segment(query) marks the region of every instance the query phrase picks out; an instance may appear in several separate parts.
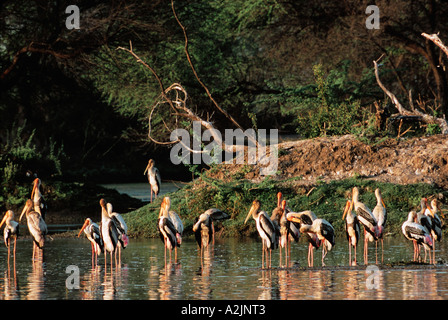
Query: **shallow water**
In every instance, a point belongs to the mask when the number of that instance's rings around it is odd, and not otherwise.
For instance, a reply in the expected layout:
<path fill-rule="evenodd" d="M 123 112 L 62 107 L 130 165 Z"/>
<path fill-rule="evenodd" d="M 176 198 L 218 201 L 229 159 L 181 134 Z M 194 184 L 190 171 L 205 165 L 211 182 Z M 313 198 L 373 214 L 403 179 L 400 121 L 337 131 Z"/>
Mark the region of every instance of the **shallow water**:
<path fill-rule="evenodd" d="M 56 239 L 48 241 L 43 257 L 32 261 L 32 244 L 30 239 L 21 239 L 17 242 L 16 273 L 11 256 L 9 269 L 6 247 L 0 248 L 0 299 L 76 299 L 105 300 L 113 299 L 158 300 L 191 300 L 196 299 L 211 300 L 226 300 L 267 299 L 271 300 L 298 299 L 448 299 L 448 266 L 444 264 L 433 266 L 410 265 L 390 267 L 386 264 L 412 260 L 412 244 L 402 239 L 389 239 L 385 241 L 384 264 L 375 265 L 375 252 L 372 244 L 369 256 L 372 270 L 366 269 L 358 259 L 359 267 L 348 267 L 348 255 L 345 239 L 341 238 L 326 259 L 326 267 L 321 267 L 321 250 L 315 253 L 314 268 L 307 268 L 306 243 L 293 244 L 290 268 L 279 268 L 279 251 L 273 253 L 272 269 L 266 270 L 261 269 L 261 243 L 255 239 L 220 239 L 207 251 L 201 263 L 195 241 L 185 240 L 178 252 L 178 263 L 165 264 L 163 243 L 158 239 L 132 239 L 128 247 L 122 252 L 122 268 L 104 268 L 104 257 L 100 255 L 98 267 L 92 269 L 89 242 L 85 239 Z M 442 241 L 436 253 L 438 260 L 444 260 L 446 256 L 446 247 Z M 70 287 L 75 284 L 73 268 L 79 270 L 79 289 Z M 362 250 L 358 248 L 358 258 L 362 256 Z"/>
<path fill-rule="evenodd" d="M 151 195 L 150 190 L 150 186 L 148 182 L 137 182 L 135 183 L 129 183 L 101 184 L 103 187 L 116 190 L 120 193 L 126 194 L 132 197 L 140 200 L 145 202 L 149 202 Z M 185 185 L 181 182 L 162 182 L 160 191 L 159 196 L 176 191 Z"/>

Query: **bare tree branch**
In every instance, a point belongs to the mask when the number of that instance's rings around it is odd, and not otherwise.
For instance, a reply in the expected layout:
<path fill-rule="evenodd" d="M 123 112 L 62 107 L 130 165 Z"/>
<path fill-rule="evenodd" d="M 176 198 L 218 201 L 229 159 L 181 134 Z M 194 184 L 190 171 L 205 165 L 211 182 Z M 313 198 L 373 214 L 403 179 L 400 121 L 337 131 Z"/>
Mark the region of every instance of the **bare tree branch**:
<path fill-rule="evenodd" d="M 434 123 L 438 124 L 443 134 L 448 134 L 448 124 L 446 120 L 442 118 L 438 118 L 431 116 L 416 109 L 410 111 L 404 107 L 393 93 L 387 89 L 381 81 L 379 75 L 378 66 L 378 62 L 384 55 L 384 53 L 381 57 L 373 61 L 375 70 L 375 76 L 378 84 L 385 94 L 390 98 L 392 102 L 396 107 L 401 115 L 410 116 L 419 116 L 424 122 L 429 124 Z"/>
<path fill-rule="evenodd" d="M 441 49 L 447 56 L 448 58 L 448 47 L 444 45 L 442 41 L 440 39 L 437 34 L 433 34 L 431 35 L 424 33 L 421 34 L 421 35 L 426 38 L 430 40 L 439 47 L 441 48 Z"/>
<path fill-rule="evenodd" d="M 29 45 L 22 48 L 16 52 L 11 63 L 0 75 L 0 80 L 2 80 L 12 71 L 19 61 L 21 55 L 25 53 L 30 52 L 40 53 L 53 55 L 54 57 L 62 59 L 67 59 L 72 57 L 76 54 L 65 54 L 51 49 L 48 45 L 44 44 L 37 44 L 32 41 Z"/>

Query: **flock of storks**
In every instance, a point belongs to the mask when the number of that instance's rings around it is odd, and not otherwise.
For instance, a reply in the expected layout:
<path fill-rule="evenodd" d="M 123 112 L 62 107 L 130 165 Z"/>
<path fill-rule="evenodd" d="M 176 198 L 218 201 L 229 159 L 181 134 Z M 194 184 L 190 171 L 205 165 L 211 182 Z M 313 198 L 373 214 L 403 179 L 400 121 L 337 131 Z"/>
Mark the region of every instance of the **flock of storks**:
<path fill-rule="evenodd" d="M 333 226 L 326 220 L 318 217 L 311 211 L 294 212 L 287 206 L 281 191 L 277 195 L 277 206 L 269 216 L 261 207 L 260 200 L 254 200 L 244 223 L 246 224 L 251 217 L 255 220 L 258 233 L 262 240 L 262 268 L 271 268 L 272 250 L 279 248 L 280 254 L 280 266 L 287 266 L 290 259 L 291 242 L 298 242 L 301 235 L 305 236 L 308 243 L 308 266 L 313 267 L 313 250 L 322 246 L 322 267 L 326 255 L 335 244 L 335 232 Z M 374 241 L 377 249 L 378 241 L 382 242 L 387 219 L 386 208 L 379 189 L 374 190 L 377 203 L 372 211 L 363 203 L 359 201 L 359 190 L 354 186 L 351 200 L 347 201 L 342 217 L 345 222 L 345 228 L 349 249 L 349 266 L 357 264 L 356 253 L 361 234 L 361 225 L 364 230 L 364 264 L 368 264 L 368 243 Z M 100 226 L 87 217 L 77 237 L 84 232 L 91 244 L 92 256 L 92 265 L 97 265 L 99 253 L 104 253 L 105 264 L 107 268 L 107 252 L 110 256 L 111 269 L 115 259 L 115 265 L 121 265 L 121 249 L 128 246 L 127 226 L 122 216 L 114 211 L 112 205 L 101 198 L 100 203 L 102 215 Z M 437 213 L 440 209 L 439 202 L 435 199 L 429 204 L 427 198 L 421 198 L 421 212 L 410 211 L 407 219 L 402 225 L 402 231 L 405 237 L 414 243 L 414 262 L 420 259 L 420 246 L 425 248 L 425 260 L 429 250 L 429 263 L 435 263 L 435 241 L 440 241 L 442 236 L 442 223 Z M 31 198 L 27 200 L 19 219 L 26 215 L 28 229 L 33 239 L 33 259 L 42 252 L 48 230 L 45 221 L 47 207 L 41 191 L 41 180 L 37 177 L 33 183 Z M 175 250 L 175 261 L 177 261 L 177 248 L 181 245 L 184 226 L 178 214 L 171 209 L 170 197 L 163 197 L 158 218 L 158 230 L 165 247 L 165 264 L 167 260 L 167 248 L 169 252 L 169 258 L 171 263 L 171 252 Z M 214 221 L 220 221 L 231 218 L 228 214 L 221 210 L 214 208 L 205 211 L 194 222 L 193 229 L 201 254 L 214 240 Z M 14 261 L 15 263 L 16 241 L 19 232 L 19 223 L 14 220 L 14 211 L 8 210 L 0 223 L 0 227 L 4 224 L 4 238 L 8 251 L 8 264 L 9 262 L 11 243 L 14 239 L 13 250 Z M 151 202 L 153 193 L 156 198 L 159 193 L 161 184 L 160 171 L 154 166 L 154 160 L 150 159 L 145 170 L 151 189 Z M 284 250 L 285 264 L 282 263 L 282 252 Z M 352 259 L 352 246 L 354 250 L 354 259 Z"/>

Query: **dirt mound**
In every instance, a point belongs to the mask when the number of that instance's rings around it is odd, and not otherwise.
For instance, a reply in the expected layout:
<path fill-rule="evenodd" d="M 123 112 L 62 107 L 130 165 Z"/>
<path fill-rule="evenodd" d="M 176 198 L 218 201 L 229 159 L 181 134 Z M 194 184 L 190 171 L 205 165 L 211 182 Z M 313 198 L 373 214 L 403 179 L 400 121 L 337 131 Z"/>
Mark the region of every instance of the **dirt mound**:
<path fill-rule="evenodd" d="M 374 145 L 365 144 L 351 135 L 334 137 L 327 137 L 280 143 L 279 148 L 278 170 L 275 179 L 281 179 L 293 177 L 301 177 L 300 183 L 314 183 L 318 180 L 325 181 L 359 177 L 381 181 L 401 184 L 422 183 L 428 183 L 435 184 L 448 190 L 448 141 L 444 135 L 406 139 L 390 139 Z M 253 181 L 259 181 L 265 176 L 259 176 L 259 166 L 235 165 L 223 165 L 226 170 L 219 170 L 214 174 L 216 178 L 224 179 L 236 174 Z"/>

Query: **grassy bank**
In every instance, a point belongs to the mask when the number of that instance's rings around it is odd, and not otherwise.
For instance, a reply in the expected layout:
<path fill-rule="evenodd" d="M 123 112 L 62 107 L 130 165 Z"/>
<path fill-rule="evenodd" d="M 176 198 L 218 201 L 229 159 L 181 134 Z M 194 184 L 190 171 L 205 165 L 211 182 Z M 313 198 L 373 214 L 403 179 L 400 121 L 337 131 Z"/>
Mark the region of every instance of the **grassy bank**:
<path fill-rule="evenodd" d="M 388 215 L 386 233 L 395 234 L 401 232 L 401 225 L 406 218 L 410 210 L 419 210 L 420 201 L 421 197 L 442 197 L 446 199 L 448 191 L 428 184 L 422 184 L 400 185 L 356 178 L 334 181 L 327 183 L 323 182 L 312 185 L 305 185 L 300 182 L 300 178 L 293 178 L 281 181 L 277 181 L 268 177 L 260 183 L 253 183 L 247 180 L 240 180 L 236 179 L 229 182 L 223 182 L 202 176 L 176 192 L 170 194 L 172 207 L 181 217 L 184 221 L 185 235 L 191 235 L 194 218 L 209 208 L 214 207 L 222 209 L 231 215 L 231 219 L 224 222 L 217 229 L 224 237 L 245 236 L 256 236 L 256 229 L 253 221 L 244 225 L 244 220 L 254 199 L 259 199 L 262 204 L 262 209 L 270 214 L 276 205 L 276 194 L 280 190 L 288 202 L 288 206 L 295 211 L 312 210 L 320 217 L 325 219 L 332 223 L 338 235 L 344 235 L 344 223 L 342 219 L 343 208 L 350 197 L 352 187 L 357 186 L 360 190 L 360 201 L 365 202 L 372 210 L 376 203 L 374 193 L 375 187 L 381 189 Z M 158 237 L 157 226 L 157 220 L 162 197 L 152 203 L 125 215 L 130 235 L 134 237 Z"/>

